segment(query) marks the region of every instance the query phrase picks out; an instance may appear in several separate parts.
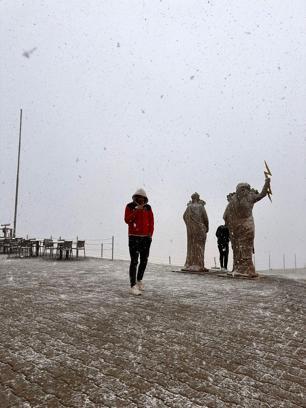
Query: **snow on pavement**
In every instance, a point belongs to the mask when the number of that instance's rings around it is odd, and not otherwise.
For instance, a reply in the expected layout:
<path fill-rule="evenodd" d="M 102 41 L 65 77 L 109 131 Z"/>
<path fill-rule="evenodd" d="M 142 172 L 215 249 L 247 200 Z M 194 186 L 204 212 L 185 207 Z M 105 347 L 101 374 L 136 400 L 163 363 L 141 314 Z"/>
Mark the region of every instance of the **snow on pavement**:
<path fill-rule="evenodd" d="M 305 407 L 306 368 L 305 347 L 305 281 L 293 280 L 265 276 L 257 280 L 241 280 L 219 277 L 214 274 L 202 275 L 172 272 L 171 267 L 149 264 L 144 279 L 145 291 L 142 297 L 132 297 L 128 291 L 128 262 L 93 259 L 74 261 L 57 261 L 49 259 L 17 259 L 0 256 L 0 407 L 185 407 Z"/>

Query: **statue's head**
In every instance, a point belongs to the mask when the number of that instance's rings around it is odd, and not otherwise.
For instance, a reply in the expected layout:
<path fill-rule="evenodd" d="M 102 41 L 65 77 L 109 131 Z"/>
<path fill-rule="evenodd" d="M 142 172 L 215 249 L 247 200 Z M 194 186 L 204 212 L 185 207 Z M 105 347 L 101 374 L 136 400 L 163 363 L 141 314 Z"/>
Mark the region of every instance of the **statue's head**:
<path fill-rule="evenodd" d="M 236 192 L 238 199 L 240 199 L 248 195 L 251 189 L 250 185 L 247 183 L 239 183 L 236 188 Z"/>
<path fill-rule="evenodd" d="M 196 192 L 191 195 L 192 203 L 199 202 L 200 198 L 200 195 Z"/>

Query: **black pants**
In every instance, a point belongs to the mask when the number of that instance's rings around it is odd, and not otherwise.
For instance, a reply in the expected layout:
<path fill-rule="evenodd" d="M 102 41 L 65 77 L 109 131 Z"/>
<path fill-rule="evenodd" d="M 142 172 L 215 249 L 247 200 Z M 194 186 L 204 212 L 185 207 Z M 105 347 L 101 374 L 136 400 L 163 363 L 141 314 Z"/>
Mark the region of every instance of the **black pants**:
<path fill-rule="evenodd" d="M 229 245 L 227 244 L 218 244 L 218 246 L 220 257 L 220 264 L 221 268 L 223 268 L 227 269 L 228 259 L 229 249 Z"/>
<path fill-rule="evenodd" d="M 131 259 L 129 271 L 130 283 L 132 288 L 136 283 L 136 276 L 138 281 L 142 281 L 144 273 L 147 265 L 149 254 L 151 242 L 152 241 L 151 237 L 146 236 L 142 237 L 138 236 L 129 236 L 129 250 Z M 139 256 L 140 256 L 140 261 L 137 272 L 137 268 Z"/>

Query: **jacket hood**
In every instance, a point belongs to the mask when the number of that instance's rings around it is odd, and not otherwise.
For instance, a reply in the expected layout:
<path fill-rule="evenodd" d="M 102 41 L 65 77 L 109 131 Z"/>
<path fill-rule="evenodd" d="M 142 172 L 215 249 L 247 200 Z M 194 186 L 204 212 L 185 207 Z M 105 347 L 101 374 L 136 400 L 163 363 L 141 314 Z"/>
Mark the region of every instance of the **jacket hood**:
<path fill-rule="evenodd" d="M 140 196 L 145 198 L 147 204 L 148 200 L 148 198 L 146 193 L 144 189 L 140 188 L 133 194 L 132 199 L 135 200 L 135 197 Z"/>

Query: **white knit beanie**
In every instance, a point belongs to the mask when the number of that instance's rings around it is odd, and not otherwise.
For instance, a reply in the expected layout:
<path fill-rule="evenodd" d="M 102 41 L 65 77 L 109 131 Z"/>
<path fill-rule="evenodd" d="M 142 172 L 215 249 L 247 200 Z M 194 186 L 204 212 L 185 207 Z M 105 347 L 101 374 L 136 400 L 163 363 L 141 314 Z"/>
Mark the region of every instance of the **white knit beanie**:
<path fill-rule="evenodd" d="M 140 196 L 144 197 L 148 202 L 148 198 L 146 193 L 144 189 L 140 188 L 133 194 L 132 198 L 134 199 L 135 196 Z"/>

